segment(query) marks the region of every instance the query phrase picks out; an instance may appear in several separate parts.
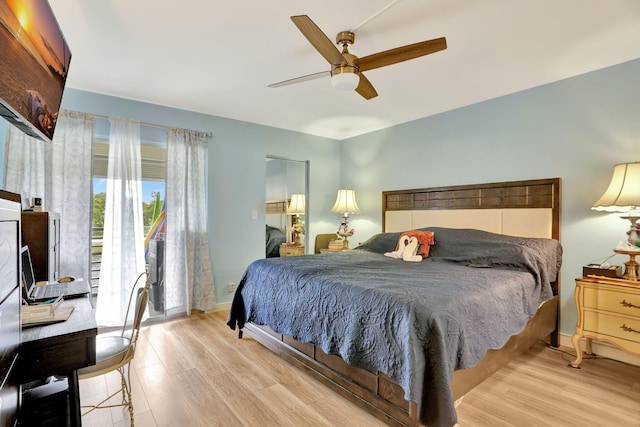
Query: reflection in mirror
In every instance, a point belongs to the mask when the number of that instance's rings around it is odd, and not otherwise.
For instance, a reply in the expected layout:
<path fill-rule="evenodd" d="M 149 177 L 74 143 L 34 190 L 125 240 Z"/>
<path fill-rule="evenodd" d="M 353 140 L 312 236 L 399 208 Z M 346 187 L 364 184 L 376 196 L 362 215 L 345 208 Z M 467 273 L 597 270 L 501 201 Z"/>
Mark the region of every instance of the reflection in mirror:
<path fill-rule="evenodd" d="M 305 209 L 308 205 L 307 178 L 308 162 L 268 156 L 266 160 L 266 203 L 265 207 L 266 229 L 265 254 L 267 258 L 272 257 L 302 255 L 306 252 L 306 231 L 304 227 L 308 220 Z"/>

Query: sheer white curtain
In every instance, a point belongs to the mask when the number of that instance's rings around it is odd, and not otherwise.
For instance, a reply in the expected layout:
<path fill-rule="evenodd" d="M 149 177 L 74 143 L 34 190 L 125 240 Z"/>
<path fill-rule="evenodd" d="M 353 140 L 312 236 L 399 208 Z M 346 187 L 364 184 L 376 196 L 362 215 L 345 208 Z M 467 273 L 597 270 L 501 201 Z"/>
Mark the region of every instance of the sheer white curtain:
<path fill-rule="evenodd" d="M 46 159 L 50 158 L 51 150 L 51 144 L 46 143 L 41 140 L 33 138 L 12 126 L 7 124 L 7 137 L 5 147 L 4 189 L 21 194 L 23 199 L 23 207 L 30 206 L 30 200 L 34 197 L 41 197 L 43 201 L 43 210 L 48 210 L 49 198 L 45 196 Z"/>
<path fill-rule="evenodd" d="M 92 205 L 91 186 L 92 174 L 91 170 L 93 123 L 93 116 L 83 113 L 61 110 L 59 114 L 53 141 L 50 144 L 28 136 L 9 124 L 5 152 L 5 189 L 22 194 L 25 198 L 41 197 L 43 201 L 43 210 L 59 213 L 61 226 L 60 271 L 62 275 L 90 279 L 90 254 Z"/>
<path fill-rule="evenodd" d="M 142 207 L 140 133 L 140 123 L 136 122 L 110 119 L 109 155 L 102 256 L 96 314 L 98 325 L 105 326 L 122 325 L 126 312 L 129 293 L 138 275 L 145 271 Z"/>
<path fill-rule="evenodd" d="M 207 311 L 215 307 L 215 290 L 209 250 L 206 220 L 206 157 L 208 134 L 201 132 L 179 129 L 168 129 L 167 138 L 167 146 L 166 239 L 166 271 L 165 276 L 166 306 L 168 312 L 179 310 L 189 313 L 194 309 Z"/>

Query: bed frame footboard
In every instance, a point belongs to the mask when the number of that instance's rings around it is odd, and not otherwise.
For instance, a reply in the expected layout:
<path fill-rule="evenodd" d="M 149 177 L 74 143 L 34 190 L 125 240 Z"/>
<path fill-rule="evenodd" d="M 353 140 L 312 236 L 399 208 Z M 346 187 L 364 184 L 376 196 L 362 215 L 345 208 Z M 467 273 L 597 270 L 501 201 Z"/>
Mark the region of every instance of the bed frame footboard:
<path fill-rule="evenodd" d="M 417 407 L 415 403 L 404 400 L 404 391 L 383 373 L 373 373 L 347 364 L 340 357 L 324 353 L 319 347 L 309 343 L 300 343 L 289 336 L 276 333 L 268 327 L 247 323 L 243 329 L 250 336 L 296 367 L 305 371 L 310 375 L 339 394 L 391 426 L 420 426 L 417 416 Z"/>
<path fill-rule="evenodd" d="M 315 378 L 341 395 L 391 426 L 422 426 L 418 418 L 416 402 L 405 401 L 403 389 L 381 372 L 371 372 L 349 365 L 338 356 L 325 354 L 317 345 L 309 343 L 300 343 L 289 336 L 277 333 L 265 326 L 248 323 L 238 334 L 242 339 L 242 331 L 246 331 L 250 336 L 296 367 L 305 371 Z M 516 357 L 524 353 L 539 340 L 544 340 L 549 343 L 550 334 L 555 330 L 558 300 L 557 296 L 542 305 L 520 334 L 512 336 L 500 350 L 490 350 L 480 362 L 472 368 L 455 371 L 451 383 L 454 400 L 458 400 L 465 394 L 506 365 Z"/>

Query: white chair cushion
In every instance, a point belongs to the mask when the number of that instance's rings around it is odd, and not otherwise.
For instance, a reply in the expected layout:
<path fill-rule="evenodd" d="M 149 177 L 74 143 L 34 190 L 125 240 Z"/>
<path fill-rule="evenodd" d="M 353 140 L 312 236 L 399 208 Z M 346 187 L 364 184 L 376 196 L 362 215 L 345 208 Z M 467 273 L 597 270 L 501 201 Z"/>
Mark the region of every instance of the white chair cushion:
<path fill-rule="evenodd" d="M 120 336 L 120 334 L 99 334 L 96 339 L 96 364 L 82 369 L 78 370 L 78 374 L 80 378 L 86 378 L 92 376 L 99 375 L 105 371 L 109 371 L 123 365 L 133 358 L 133 350 L 129 351 L 130 343 L 130 338 Z"/>

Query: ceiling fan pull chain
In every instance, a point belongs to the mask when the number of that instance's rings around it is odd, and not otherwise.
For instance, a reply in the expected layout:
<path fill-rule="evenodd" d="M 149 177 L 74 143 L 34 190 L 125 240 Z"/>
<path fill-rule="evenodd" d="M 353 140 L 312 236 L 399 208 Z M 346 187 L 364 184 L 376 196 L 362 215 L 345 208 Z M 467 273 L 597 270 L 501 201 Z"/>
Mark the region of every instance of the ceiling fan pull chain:
<path fill-rule="evenodd" d="M 350 31 L 354 32 L 359 28 L 375 18 L 396 4 L 402 0 L 393 0 L 393 1 L 371 16 L 363 21 Z"/>

